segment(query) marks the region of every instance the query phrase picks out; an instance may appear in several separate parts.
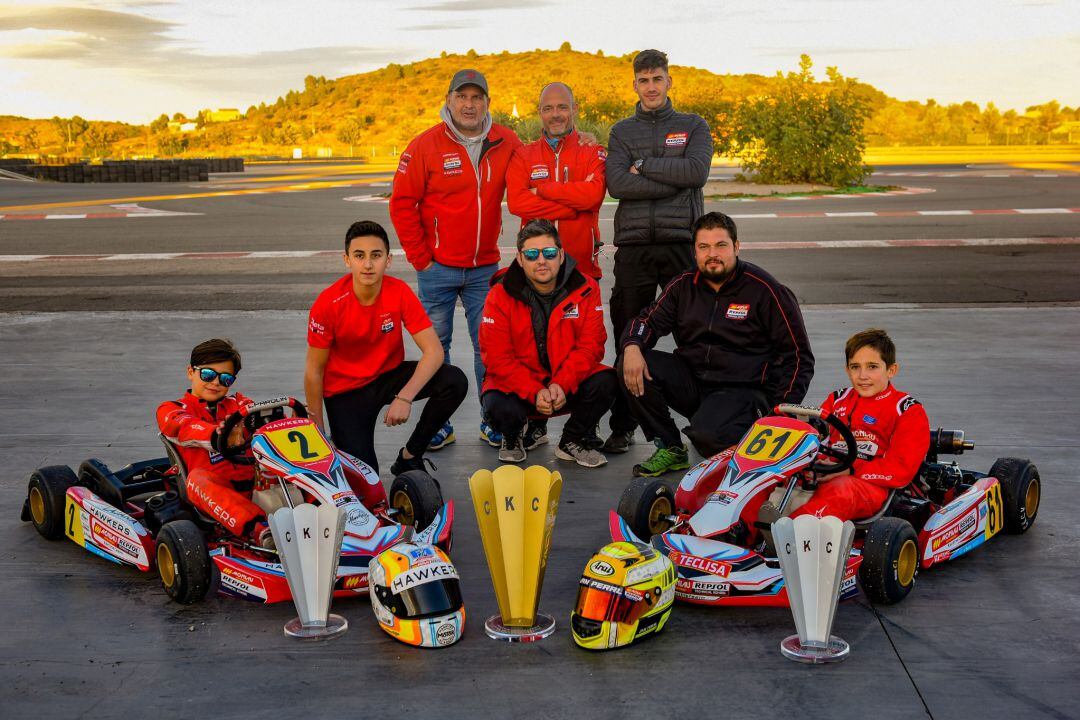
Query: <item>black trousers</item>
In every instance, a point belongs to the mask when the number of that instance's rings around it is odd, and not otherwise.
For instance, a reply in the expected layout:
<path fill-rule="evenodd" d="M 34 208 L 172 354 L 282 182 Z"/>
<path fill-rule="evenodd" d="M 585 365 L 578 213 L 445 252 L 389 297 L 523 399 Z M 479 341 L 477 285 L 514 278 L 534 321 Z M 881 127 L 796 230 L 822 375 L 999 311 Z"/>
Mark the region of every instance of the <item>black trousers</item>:
<path fill-rule="evenodd" d="M 618 350 L 623 332 L 642 311 L 654 302 L 658 294 L 674 277 L 695 266 L 691 243 L 673 244 L 619 247 L 616 251 L 614 261 L 614 287 L 610 302 L 610 309 L 615 345 Z M 613 408 L 609 422 L 611 429 L 618 432 L 631 432 L 637 425 L 627 405 L 624 393 L 620 393 Z"/>
<path fill-rule="evenodd" d="M 325 398 L 324 403 L 333 440 L 336 446 L 366 463 L 378 472 L 379 466 L 374 447 L 374 431 L 384 407 L 389 405 L 411 378 L 417 365 L 417 361 L 404 361 L 397 367 L 382 374 L 363 387 Z M 416 425 L 404 447 L 416 458 L 423 455 L 431 439 L 461 404 L 468 392 L 468 380 L 460 369 L 451 365 L 443 365 L 420 391 L 414 400 L 427 399 Z"/>
<path fill-rule="evenodd" d="M 649 440 L 657 438 L 667 446 L 682 445 L 679 431 L 670 413 L 671 408 L 691 421 L 683 431 L 703 457 L 710 457 L 737 443 L 756 420 L 769 412 L 769 403 L 764 393 L 754 388 L 735 386 L 728 387 L 705 384 L 697 380 L 689 366 L 675 354 L 648 348 L 643 352 L 652 380 L 645 379 L 645 391 L 643 397 L 635 397 L 623 388 L 632 412 Z"/>
<path fill-rule="evenodd" d="M 567 403 L 561 412 L 569 410 L 570 415 L 564 427 L 561 441 L 571 441 L 584 444 L 587 439 L 591 438 L 600 419 L 610 409 L 617 391 L 617 380 L 613 370 L 604 370 L 591 376 L 581 383 L 576 392 L 567 395 Z M 539 414 L 533 403 L 524 400 L 517 395 L 496 390 L 488 390 L 482 397 L 482 404 L 494 428 L 506 437 L 521 436 L 530 415 L 535 416 Z"/>

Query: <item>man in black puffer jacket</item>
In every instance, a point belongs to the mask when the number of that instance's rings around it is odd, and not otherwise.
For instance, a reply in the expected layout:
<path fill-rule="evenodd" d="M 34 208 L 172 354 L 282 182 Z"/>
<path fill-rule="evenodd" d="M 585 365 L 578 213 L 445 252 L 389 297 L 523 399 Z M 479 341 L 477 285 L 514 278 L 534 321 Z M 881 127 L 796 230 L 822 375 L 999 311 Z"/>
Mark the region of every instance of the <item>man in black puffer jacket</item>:
<path fill-rule="evenodd" d="M 698 115 L 676 112 L 667 96 L 672 84 L 666 54 L 657 50 L 644 50 L 634 58 L 634 87 L 639 97 L 635 115 L 616 124 L 611 130 L 606 170 L 608 193 L 620 201 L 615 216 L 615 282 L 610 304 L 614 338 L 619 339 L 630 322 L 655 300 L 658 288 L 664 288 L 671 279 L 695 265 L 690 227 L 704 212 L 703 188 L 708 178 L 714 148 L 707 122 Z M 632 443 L 636 424 L 621 395 L 611 413 L 611 434 L 602 448 L 607 452 L 625 452 Z"/>

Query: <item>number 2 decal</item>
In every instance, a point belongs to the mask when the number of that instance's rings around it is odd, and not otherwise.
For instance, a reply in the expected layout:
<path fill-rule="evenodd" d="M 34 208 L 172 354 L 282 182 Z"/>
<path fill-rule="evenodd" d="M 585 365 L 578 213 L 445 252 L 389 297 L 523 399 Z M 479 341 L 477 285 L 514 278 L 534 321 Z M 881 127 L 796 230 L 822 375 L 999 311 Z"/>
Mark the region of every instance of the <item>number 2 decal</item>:
<path fill-rule="evenodd" d="M 319 455 L 310 451 L 308 444 L 308 440 L 303 433 L 293 430 L 288 433 L 287 438 L 290 442 L 297 444 L 299 446 L 300 458 L 306 460 L 314 459 L 319 457 Z"/>

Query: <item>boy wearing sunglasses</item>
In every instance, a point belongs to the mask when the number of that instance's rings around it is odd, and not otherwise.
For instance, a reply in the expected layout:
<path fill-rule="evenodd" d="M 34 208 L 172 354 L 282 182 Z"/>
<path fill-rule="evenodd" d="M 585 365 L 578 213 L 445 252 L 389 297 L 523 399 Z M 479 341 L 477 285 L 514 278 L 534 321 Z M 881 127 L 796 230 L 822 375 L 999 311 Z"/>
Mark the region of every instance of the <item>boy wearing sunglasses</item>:
<path fill-rule="evenodd" d="M 241 355 L 230 340 L 214 338 L 201 343 L 192 350 L 187 372 L 190 388 L 180 399 L 162 403 L 156 412 L 159 430 L 177 447 L 187 469 L 185 493 L 189 502 L 234 535 L 252 538 L 265 547 L 272 547 L 272 538 L 263 512 L 250 498 L 253 469 L 251 465 L 235 464 L 224 459 L 220 453 L 223 448 L 236 446 L 244 443 L 243 424 L 238 424 L 227 439 L 220 434 L 224 421 L 233 413 L 253 401 L 237 392 L 230 396 L 229 391 L 241 368 Z"/>
<path fill-rule="evenodd" d="M 484 308 L 479 337 L 486 375 L 482 390 L 482 403 L 495 429 L 503 435 L 498 458 L 503 462 L 524 462 L 527 449 L 523 436 L 527 422 L 570 411 L 555 457 L 595 468 L 608 462 L 590 443 L 599 420 L 610 408 L 618 385 L 613 370 L 602 364 L 606 335 L 598 283 L 576 269 L 574 259 L 564 255 L 556 226 L 548 220 L 531 220 L 518 232 L 518 256 L 508 268 L 495 276 Z M 541 444 L 532 438 L 531 447 Z"/>

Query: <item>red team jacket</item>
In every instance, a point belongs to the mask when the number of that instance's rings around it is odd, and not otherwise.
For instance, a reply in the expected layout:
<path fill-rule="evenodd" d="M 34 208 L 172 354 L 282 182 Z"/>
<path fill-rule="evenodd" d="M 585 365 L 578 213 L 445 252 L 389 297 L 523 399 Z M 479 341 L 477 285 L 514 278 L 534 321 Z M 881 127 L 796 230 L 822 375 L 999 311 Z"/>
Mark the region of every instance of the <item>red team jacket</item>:
<path fill-rule="evenodd" d="M 579 271 L 598 280 L 601 275 L 597 257 L 601 243 L 598 225 L 599 213 L 605 194 L 605 168 L 606 152 L 602 146 L 581 146 L 576 129 L 561 140 L 555 151 L 543 137 L 532 143 L 519 147 L 514 154 L 506 178 L 508 207 L 511 213 L 520 217 L 523 226 L 530 220 L 542 218 L 556 222 L 563 247 L 576 262 Z M 585 181 L 592 174 L 593 180 Z"/>
<path fill-rule="evenodd" d="M 551 373 L 546 370 L 540 360 L 533 332 L 530 305 L 520 295 L 527 280 L 516 262 L 494 277 L 485 305 L 479 335 L 481 356 L 486 369 L 483 391 L 496 390 L 514 394 L 529 402 L 534 402 L 539 391 L 553 382 L 559 384 L 567 394 L 574 393 L 585 379 L 606 368 L 602 363 L 607 338 L 599 287 L 595 280 L 577 272 L 572 273 L 565 285 L 570 294 L 553 307 L 548 323 L 547 344 Z"/>
<path fill-rule="evenodd" d="M 242 407 L 251 404 L 252 400 L 239 393 L 228 395 L 212 406 L 187 392 L 179 400 L 164 402 L 157 409 L 157 420 L 160 431 L 170 440 L 179 446 L 179 451 L 189 474 L 195 469 L 204 469 L 223 480 L 247 480 L 253 476 L 253 468 L 249 465 L 238 465 L 225 461 L 211 446 L 211 437 L 217 426 L 233 413 Z"/>
<path fill-rule="evenodd" d="M 850 387 L 832 392 L 821 406 L 851 427 L 860 451 L 873 456 L 873 460 L 857 460 L 852 473 L 863 481 L 885 488 L 902 488 L 912 481 L 925 458 L 929 447 L 929 422 L 923 406 L 913 397 L 896 389 L 890 384 L 884 392 L 872 398 L 862 398 Z M 830 443 L 844 445 L 834 429 L 830 438 Z"/>
<path fill-rule="evenodd" d="M 467 268 L 498 263 L 501 259 L 497 243 L 502 223 L 502 201 L 505 190 L 505 176 L 512 154 L 521 142 L 512 130 L 494 123 L 484 141 L 479 164 L 479 178 L 467 152 L 444 121 L 414 138 L 402 154 L 394 179 L 389 209 L 391 218 L 408 261 L 419 271 L 433 260 L 449 267 Z"/>

